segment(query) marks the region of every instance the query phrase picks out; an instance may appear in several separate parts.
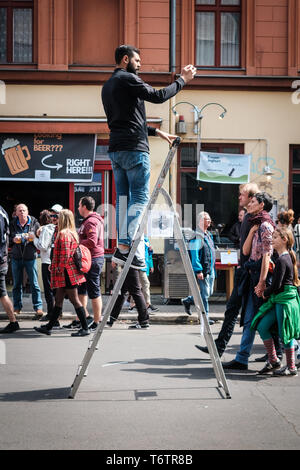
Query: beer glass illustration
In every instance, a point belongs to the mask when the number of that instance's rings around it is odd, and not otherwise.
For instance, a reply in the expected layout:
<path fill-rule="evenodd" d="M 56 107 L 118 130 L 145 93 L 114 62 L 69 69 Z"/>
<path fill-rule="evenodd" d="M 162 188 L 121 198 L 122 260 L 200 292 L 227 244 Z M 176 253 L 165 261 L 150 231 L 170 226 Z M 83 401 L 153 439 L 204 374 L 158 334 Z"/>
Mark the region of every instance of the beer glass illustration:
<path fill-rule="evenodd" d="M 3 144 L 1 149 L 4 157 L 8 166 L 10 173 L 13 175 L 17 174 L 26 170 L 29 168 L 27 161 L 31 159 L 31 155 L 30 154 L 27 146 L 21 147 L 19 140 L 13 139 L 6 139 Z"/>

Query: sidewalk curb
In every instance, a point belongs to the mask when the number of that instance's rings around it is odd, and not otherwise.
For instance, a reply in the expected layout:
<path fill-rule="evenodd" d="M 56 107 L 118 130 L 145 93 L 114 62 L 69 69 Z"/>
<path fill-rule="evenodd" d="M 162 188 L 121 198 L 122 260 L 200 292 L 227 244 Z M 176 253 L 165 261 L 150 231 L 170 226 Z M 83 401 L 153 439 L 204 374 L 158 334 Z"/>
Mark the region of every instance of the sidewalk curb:
<path fill-rule="evenodd" d="M 175 324 L 199 324 L 198 317 L 196 313 L 194 313 L 190 316 L 174 312 L 175 313 L 169 312 L 171 313 L 150 314 L 150 323 Z M 36 319 L 34 310 L 31 312 L 23 312 L 19 314 L 15 315 L 17 321 L 35 321 L 40 322 Z M 119 320 L 124 321 L 136 321 L 137 317 L 137 313 L 121 313 L 119 316 Z M 64 312 L 61 321 L 73 321 L 76 317 L 75 313 L 68 312 Z M 224 319 L 224 315 L 216 314 L 211 314 L 210 318 L 215 321 L 221 321 Z M 0 315 L 0 321 L 8 321 L 8 318 L 6 314 L 2 312 Z"/>

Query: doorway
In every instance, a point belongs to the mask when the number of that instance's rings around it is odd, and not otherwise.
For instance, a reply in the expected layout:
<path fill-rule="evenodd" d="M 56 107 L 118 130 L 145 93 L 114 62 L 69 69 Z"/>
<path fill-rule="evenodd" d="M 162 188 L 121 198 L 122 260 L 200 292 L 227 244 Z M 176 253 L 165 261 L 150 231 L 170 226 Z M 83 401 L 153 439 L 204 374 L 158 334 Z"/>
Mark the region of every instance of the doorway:
<path fill-rule="evenodd" d="M 67 208 L 69 207 L 69 184 L 67 183 L 41 182 L 1 181 L 0 190 L 0 203 L 6 211 L 11 219 L 14 210 L 14 206 L 19 203 L 23 203 L 27 205 L 29 210 L 29 214 L 39 219 L 39 215 L 42 210 L 51 208 L 54 204 L 58 203 Z"/>

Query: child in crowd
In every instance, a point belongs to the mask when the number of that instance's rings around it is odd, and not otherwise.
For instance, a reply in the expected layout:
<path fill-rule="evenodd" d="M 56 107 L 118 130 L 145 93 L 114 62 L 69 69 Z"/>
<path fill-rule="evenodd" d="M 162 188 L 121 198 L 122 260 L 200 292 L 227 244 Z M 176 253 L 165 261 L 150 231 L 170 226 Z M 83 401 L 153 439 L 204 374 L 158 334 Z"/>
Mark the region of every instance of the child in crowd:
<path fill-rule="evenodd" d="M 266 289 L 263 294 L 263 298 L 267 300 L 260 308 L 251 325 L 251 329 L 257 329 L 266 348 L 268 356 L 268 361 L 259 374 L 267 374 L 272 373 L 276 376 L 297 376 L 297 369 L 295 365 L 295 349 L 293 340 L 299 338 L 300 334 L 300 300 L 297 288 L 300 284 L 296 262 L 296 256 L 292 249 L 294 241 L 292 232 L 289 229 L 277 227 L 274 232 L 273 237 L 273 246 L 278 255 L 275 265 L 272 282 L 271 286 Z M 277 326 L 280 337 L 284 345 L 287 363 L 286 367 L 281 368 L 281 363 L 277 356 L 271 332 L 275 325 Z"/>

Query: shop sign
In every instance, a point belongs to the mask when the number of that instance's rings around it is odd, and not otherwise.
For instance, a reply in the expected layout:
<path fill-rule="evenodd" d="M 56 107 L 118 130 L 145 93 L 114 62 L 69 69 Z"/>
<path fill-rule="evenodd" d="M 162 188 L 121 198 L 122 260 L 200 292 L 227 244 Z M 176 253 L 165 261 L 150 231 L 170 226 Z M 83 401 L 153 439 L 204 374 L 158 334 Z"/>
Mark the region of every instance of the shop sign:
<path fill-rule="evenodd" d="M 244 184 L 250 182 L 250 171 L 251 155 L 237 154 L 229 154 L 206 152 L 200 152 L 200 161 L 198 166 L 197 179 L 201 181 L 205 181 L 213 183 L 238 184 Z"/>
<path fill-rule="evenodd" d="M 0 134 L 1 161 L 0 170 L 0 180 L 10 180 L 60 182 L 87 182 L 92 181 L 96 144 L 96 134 L 61 134 L 57 133 L 53 134 Z"/>

